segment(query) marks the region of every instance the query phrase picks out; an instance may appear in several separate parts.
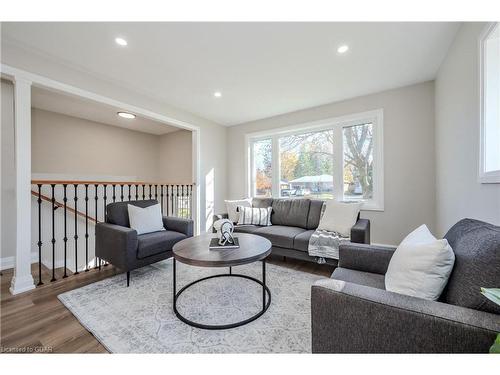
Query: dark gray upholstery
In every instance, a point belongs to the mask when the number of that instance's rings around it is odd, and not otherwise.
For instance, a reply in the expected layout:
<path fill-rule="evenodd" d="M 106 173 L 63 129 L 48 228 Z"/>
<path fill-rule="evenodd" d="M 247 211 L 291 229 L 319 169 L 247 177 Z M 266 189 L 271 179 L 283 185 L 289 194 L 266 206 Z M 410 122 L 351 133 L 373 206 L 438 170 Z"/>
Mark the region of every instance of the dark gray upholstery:
<path fill-rule="evenodd" d="M 356 284 L 361 285 L 369 286 L 375 288 L 385 290 L 385 275 L 383 275 L 367 272 L 357 270 L 353 270 L 339 267 L 334 270 L 331 276 L 331 278 Z"/>
<path fill-rule="evenodd" d="M 339 267 L 373 273 L 383 275 L 385 275 L 391 258 L 396 248 L 370 245 L 364 244 L 351 243 L 349 244 L 341 244 L 339 248 Z"/>
<path fill-rule="evenodd" d="M 487 353 L 500 329 L 500 316 L 489 313 L 403 295 L 379 289 L 333 279 L 318 281 L 312 288 L 311 298 L 312 312 L 312 353 Z"/>
<path fill-rule="evenodd" d="M 296 227 L 285 226 L 275 225 L 271 225 L 273 226 L 262 227 L 253 232 L 253 233 L 264 237 L 270 240 L 274 246 L 286 248 L 293 248 L 294 239 L 297 235 L 306 231 L 305 229 Z"/>
<path fill-rule="evenodd" d="M 130 227 L 129 217 L 128 212 L 128 204 L 143 208 L 158 204 L 158 200 L 139 200 L 137 201 L 117 202 L 108 204 L 106 207 L 106 222 L 126 227 Z"/>
<path fill-rule="evenodd" d="M 319 224 L 324 200 L 312 200 L 305 198 L 298 199 L 283 198 L 279 199 L 267 198 L 253 198 L 252 203 L 253 207 L 263 208 L 272 207 L 271 221 L 272 226 L 268 228 L 249 225 L 241 226 L 235 226 L 235 233 L 247 233 L 260 234 L 272 241 L 273 246 L 272 250 L 274 254 L 281 255 L 302 260 L 317 261 L 317 258 L 309 256 L 308 251 L 309 240 L 312 234 Z M 370 239 L 370 222 L 366 219 L 360 219 L 358 214 L 358 221 L 351 229 L 351 242 L 356 242 L 369 243 Z M 226 213 L 213 215 L 213 221 L 229 217 Z M 333 265 L 337 266 L 337 260 L 327 259 L 327 263 Z"/>
<path fill-rule="evenodd" d="M 324 201 L 320 200 L 312 200 L 311 199 L 310 204 L 309 212 L 307 220 L 307 229 L 316 229 L 319 225 L 320 220 L 321 216 L 322 206 L 323 208 Z"/>
<path fill-rule="evenodd" d="M 309 241 L 311 236 L 314 232 L 314 230 L 307 230 L 295 236 L 293 245 L 293 249 L 302 251 L 307 252 L 308 250 Z"/>
<path fill-rule="evenodd" d="M 137 259 L 143 259 L 166 251 L 170 251 L 173 247 L 173 245 L 183 239 L 188 238 L 185 234 L 173 231 L 168 230 L 144 234 L 138 236 Z"/>
<path fill-rule="evenodd" d="M 307 228 L 307 222 L 309 213 L 310 201 L 309 199 L 274 199 L 272 205 L 272 210 L 271 221 L 273 225 L 278 225 L 294 227 Z"/>
<path fill-rule="evenodd" d="M 480 221 L 471 219 L 463 219 L 453 226 L 445 236 L 453 250 L 455 254 L 455 264 L 446 288 L 440 298 L 443 302 L 461 306 L 500 314 L 500 307 L 482 296 L 479 292 L 479 287 L 492 288 L 500 288 L 500 227 Z"/>
<path fill-rule="evenodd" d="M 465 219 L 456 224 L 446 235 L 456 257 L 455 265 L 446 289 L 439 302 L 387 292 L 382 284 L 389 261 L 394 249 L 374 246 L 355 244 L 341 245 L 339 266 L 332 275 L 332 279 L 319 281 L 312 288 L 312 332 L 313 352 L 368 352 L 373 353 L 396 352 L 425 352 L 430 353 L 451 352 L 487 352 L 500 328 L 500 316 L 480 293 L 480 286 L 496 287 L 500 286 L 499 247 L 499 227 L 475 220 Z"/>
<path fill-rule="evenodd" d="M 108 204 L 106 210 L 107 214 L 106 223 L 96 223 L 95 249 L 97 257 L 107 261 L 128 274 L 132 270 L 171 257 L 173 245 L 183 239 L 192 236 L 194 224 L 193 220 L 173 217 L 163 217 L 163 223 L 166 230 L 158 232 L 137 235 L 136 230 L 129 228 L 129 222 L 127 205 L 132 204 L 139 207 L 147 207 L 159 203 L 155 200 L 120 202 Z"/>

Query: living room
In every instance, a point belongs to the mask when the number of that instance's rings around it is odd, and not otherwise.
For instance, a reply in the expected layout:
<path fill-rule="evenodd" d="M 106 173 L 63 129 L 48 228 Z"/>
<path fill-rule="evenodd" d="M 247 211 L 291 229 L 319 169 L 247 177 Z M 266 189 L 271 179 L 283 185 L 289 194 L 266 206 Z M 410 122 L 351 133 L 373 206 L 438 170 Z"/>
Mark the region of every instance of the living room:
<path fill-rule="evenodd" d="M 277 354 L 404 353 L 496 353 L 500 351 L 500 37 L 498 18 L 492 10 L 468 21 L 466 16 L 406 19 L 329 20 L 315 15 L 298 22 L 216 22 L 217 17 L 191 22 L 147 22 L 143 19 L 123 18 L 108 23 L 85 16 L 78 22 L 37 22 L 36 15 L 27 22 L 17 16 L 1 19 L 2 126 L 1 233 L 1 358 L 10 353 Z M 57 21 L 76 21 L 62 12 Z M 490 356 L 474 356 L 492 365 Z M 228 21 L 242 20 L 228 11 Z"/>

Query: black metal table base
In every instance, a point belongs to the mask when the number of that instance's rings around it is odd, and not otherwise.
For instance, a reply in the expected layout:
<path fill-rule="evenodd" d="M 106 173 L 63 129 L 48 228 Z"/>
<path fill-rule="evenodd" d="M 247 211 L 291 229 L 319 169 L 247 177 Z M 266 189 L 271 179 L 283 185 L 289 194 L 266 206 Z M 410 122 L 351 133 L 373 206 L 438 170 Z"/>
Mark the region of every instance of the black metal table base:
<path fill-rule="evenodd" d="M 262 281 L 246 275 L 232 273 L 232 267 L 229 267 L 229 274 L 219 274 L 206 277 L 196 280 L 186 285 L 176 292 L 176 261 L 174 257 L 173 262 L 173 309 L 178 319 L 191 326 L 198 328 L 210 330 L 220 330 L 233 328 L 245 325 L 257 319 L 265 313 L 269 307 L 271 302 L 271 293 L 269 289 L 266 285 L 266 273 L 265 260 L 262 261 Z M 195 322 L 186 318 L 180 314 L 177 308 L 177 300 L 183 292 L 193 285 L 206 280 L 220 277 L 237 277 L 251 280 L 262 286 L 262 308 L 258 313 L 247 319 L 237 322 L 228 324 L 216 325 L 209 325 Z"/>

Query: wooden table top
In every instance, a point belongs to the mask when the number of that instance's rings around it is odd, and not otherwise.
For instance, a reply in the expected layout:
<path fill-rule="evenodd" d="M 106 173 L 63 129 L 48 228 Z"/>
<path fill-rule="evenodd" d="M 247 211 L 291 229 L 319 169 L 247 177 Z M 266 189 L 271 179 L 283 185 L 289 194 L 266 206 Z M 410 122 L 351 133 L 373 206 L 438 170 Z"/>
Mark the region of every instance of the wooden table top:
<path fill-rule="evenodd" d="M 189 265 L 205 267 L 227 267 L 241 265 L 251 263 L 266 258 L 271 252 L 271 242 L 267 239 L 257 235 L 241 233 L 236 234 L 233 236 L 238 238 L 240 247 L 236 249 L 209 249 L 209 244 L 212 238 L 217 237 L 216 234 L 209 233 L 185 239 L 175 244 L 173 248 L 174 259 Z"/>

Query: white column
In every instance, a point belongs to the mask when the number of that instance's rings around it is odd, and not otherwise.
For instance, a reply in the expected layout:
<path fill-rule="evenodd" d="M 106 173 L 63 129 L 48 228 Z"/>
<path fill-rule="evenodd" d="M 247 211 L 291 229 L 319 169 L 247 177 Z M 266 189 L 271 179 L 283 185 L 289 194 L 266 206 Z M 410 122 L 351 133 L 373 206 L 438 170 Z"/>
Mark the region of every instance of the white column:
<path fill-rule="evenodd" d="M 31 272 L 31 165 L 31 82 L 24 79 L 20 79 L 16 77 L 14 85 L 14 97 L 15 145 L 16 192 L 16 256 L 14 272 L 14 276 L 11 282 L 10 292 L 13 294 L 18 294 L 35 288 L 34 282 Z"/>

